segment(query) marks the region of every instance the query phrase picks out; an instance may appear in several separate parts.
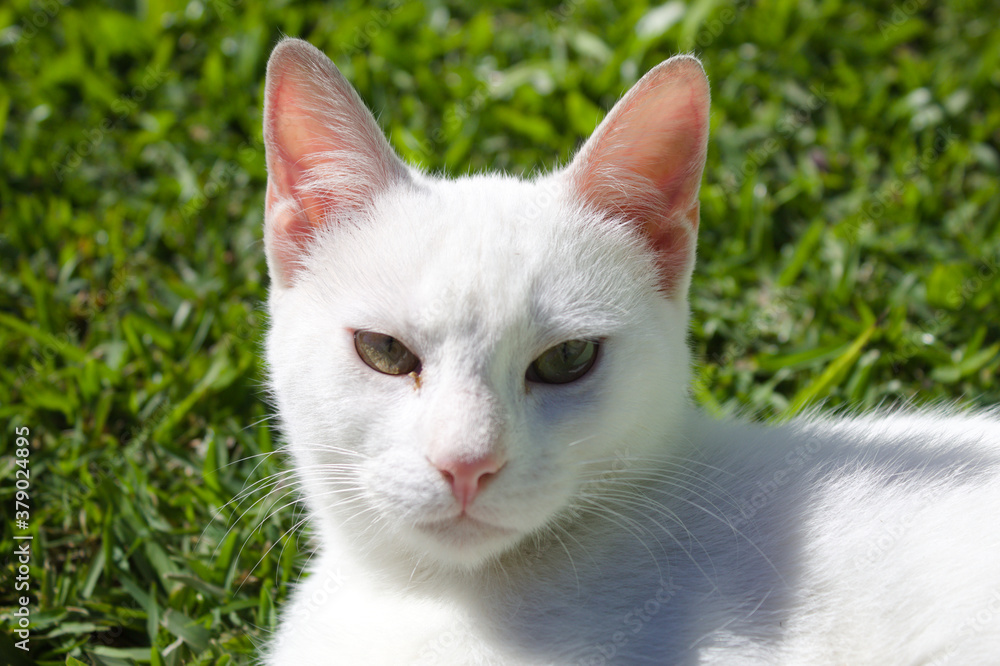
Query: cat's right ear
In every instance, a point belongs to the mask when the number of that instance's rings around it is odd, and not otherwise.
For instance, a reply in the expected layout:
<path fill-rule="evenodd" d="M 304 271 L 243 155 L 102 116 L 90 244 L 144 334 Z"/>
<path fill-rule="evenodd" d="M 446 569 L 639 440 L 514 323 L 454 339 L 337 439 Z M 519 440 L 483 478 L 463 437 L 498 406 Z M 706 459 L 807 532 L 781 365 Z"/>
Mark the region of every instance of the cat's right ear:
<path fill-rule="evenodd" d="M 285 38 L 274 50 L 268 63 L 266 76 L 263 127 L 268 175 L 265 217 L 265 246 L 272 279 L 282 287 L 291 286 L 318 229 L 347 219 L 368 207 L 381 192 L 409 177 L 407 168 L 390 147 L 374 118 L 356 92 L 326 55 L 306 41 Z"/>

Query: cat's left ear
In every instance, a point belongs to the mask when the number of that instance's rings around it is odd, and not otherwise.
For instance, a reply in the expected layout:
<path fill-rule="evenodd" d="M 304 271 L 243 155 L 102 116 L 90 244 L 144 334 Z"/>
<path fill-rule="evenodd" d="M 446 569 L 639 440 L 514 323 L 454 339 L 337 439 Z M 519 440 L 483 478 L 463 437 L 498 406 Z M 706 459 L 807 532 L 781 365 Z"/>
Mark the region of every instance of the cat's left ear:
<path fill-rule="evenodd" d="M 663 62 L 640 79 L 615 106 L 584 145 L 566 171 L 575 195 L 593 210 L 611 219 L 621 219 L 638 226 L 656 253 L 662 290 L 672 297 L 686 293 L 693 267 L 699 214 L 698 194 L 707 152 L 710 95 L 707 77 L 699 61 L 691 56 L 676 56 Z"/>
<path fill-rule="evenodd" d="M 409 178 L 408 170 L 389 145 L 374 118 L 356 92 L 325 54 L 307 42 L 296 39 L 284 39 L 274 50 L 268 63 L 265 88 L 264 117 L 264 135 L 268 173 L 265 218 L 265 244 L 272 281 L 283 287 L 290 286 L 317 231 L 326 225 L 350 219 L 369 208 L 380 193 Z"/>

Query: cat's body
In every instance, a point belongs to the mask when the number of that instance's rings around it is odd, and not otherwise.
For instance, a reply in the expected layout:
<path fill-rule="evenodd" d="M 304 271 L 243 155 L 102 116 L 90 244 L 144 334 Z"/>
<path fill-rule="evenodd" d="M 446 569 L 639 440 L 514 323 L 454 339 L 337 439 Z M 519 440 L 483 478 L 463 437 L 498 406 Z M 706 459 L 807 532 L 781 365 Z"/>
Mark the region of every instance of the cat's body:
<path fill-rule="evenodd" d="M 687 300 L 707 128 L 708 88 L 697 61 L 677 57 L 657 67 L 622 100 L 568 168 L 531 182 L 491 175 L 444 181 L 418 174 L 397 160 L 357 96 L 320 52 L 291 39 L 278 47 L 269 66 L 265 126 L 269 171 L 266 244 L 273 281 L 268 354 L 273 390 L 318 544 L 309 575 L 297 589 L 266 658 L 271 664 L 805 664 L 1000 664 L 1000 419 L 997 414 L 902 413 L 831 420 L 815 417 L 775 427 L 708 420 L 688 404 Z"/>
<path fill-rule="evenodd" d="M 998 448 L 995 417 L 948 418 L 941 414 L 918 419 L 908 416 L 797 423 L 777 428 L 722 423 L 696 418 L 684 430 L 676 462 L 651 467 L 623 457 L 613 470 L 596 482 L 604 496 L 656 479 L 640 500 L 604 501 L 614 517 L 589 516 L 548 539 L 532 540 L 496 564 L 471 573 L 438 575 L 395 553 L 358 553 L 357 544 L 325 545 L 286 614 L 273 657 L 275 664 L 873 664 L 1000 664 L 1000 614 Z"/>

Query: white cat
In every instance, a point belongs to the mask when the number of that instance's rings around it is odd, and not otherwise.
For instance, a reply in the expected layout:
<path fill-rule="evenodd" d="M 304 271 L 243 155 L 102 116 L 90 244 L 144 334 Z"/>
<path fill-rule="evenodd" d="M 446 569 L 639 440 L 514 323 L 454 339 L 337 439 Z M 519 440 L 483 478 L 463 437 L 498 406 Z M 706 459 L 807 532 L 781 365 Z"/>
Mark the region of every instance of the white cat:
<path fill-rule="evenodd" d="M 709 115 L 709 85 L 698 60 L 678 55 L 655 67 L 625 95 L 566 168 L 531 181 L 491 174 L 442 181 L 406 166 L 393 152 L 357 94 L 322 53 L 303 41 L 284 40 L 268 65 L 265 111 L 268 181 L 265 241 L 272 281 L 267 349 L 272 388 L 316 541 L 316 553 L 264 660 L 281 666 L 389 664 L 999 664 L 1000 654 L 1000 414 L 899 413 L 836 419 L 816 415 L 776 427 L 707 419 L 688 403 L 687 289 L 692 273 Z"/>

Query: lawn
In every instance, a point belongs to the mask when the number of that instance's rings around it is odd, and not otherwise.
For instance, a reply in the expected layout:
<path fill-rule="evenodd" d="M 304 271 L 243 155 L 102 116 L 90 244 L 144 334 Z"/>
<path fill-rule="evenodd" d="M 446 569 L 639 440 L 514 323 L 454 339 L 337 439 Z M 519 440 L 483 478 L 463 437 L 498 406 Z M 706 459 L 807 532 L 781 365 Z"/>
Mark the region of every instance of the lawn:
<path fill-rule="evenodd" d="M 709 411 L 779 419 L 822 401 L 828 409 L 863 409 L 902 402 L 1000 404 L 1000 24 L 993 0 L 868 2 L 858 0 L 647 2 L 569 0 L 525 10 L 518 2 L 338 3 L 336 7 L 229 0 L 127 3 L 12 0 L 0 6 L 0 420 L 4 432 L 0 500 L 3 504 L 0 662 L 15 664 L 246 663 L 269 631 L 308 553 L 301 517 L 281 481 L 280 433 L 270 421 L 259 358 L 267 284 L 261 236 L 265 173 L 260 127 L 264 68 L 269 51 L 282 34 L 306 38 L 330 55 L 374 111 L 401 155 L 430 171 L 449 174 L 492 169 L 528 175 L 565 162 L 617 97 L 651 66 L 679 51 L 701 56 L 713 85 L 712 138 L 702 196 L 699 262 L 692 291 L 695 398 Z M 21 595 L 30 594 L 30 653 L 15 648 Z M 27 542 L 32 549 L 25 574 L 15 550 Z"/>

